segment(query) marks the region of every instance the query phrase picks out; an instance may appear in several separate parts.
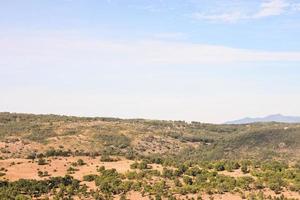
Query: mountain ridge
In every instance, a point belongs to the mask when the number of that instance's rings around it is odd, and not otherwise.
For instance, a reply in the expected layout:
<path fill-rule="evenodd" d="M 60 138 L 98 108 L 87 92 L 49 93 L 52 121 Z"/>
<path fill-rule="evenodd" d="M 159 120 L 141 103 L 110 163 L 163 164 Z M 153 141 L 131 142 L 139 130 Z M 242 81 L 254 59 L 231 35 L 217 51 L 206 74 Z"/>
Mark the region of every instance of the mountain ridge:
<path fill-rule="evenodd" d="M 270 115 L 263 117 L 258 117 L 254 118 L 248 117 L 236 120 L 228 121 L 224 123 L 227 124 L 245 124 L 258 123 L 262 122 L 263 123 L 271 122 L 288 123 L 300 123 L 300 117 L 298 116 L 287 116 L 280 114 L 272 114 L 274 115 Z"/>

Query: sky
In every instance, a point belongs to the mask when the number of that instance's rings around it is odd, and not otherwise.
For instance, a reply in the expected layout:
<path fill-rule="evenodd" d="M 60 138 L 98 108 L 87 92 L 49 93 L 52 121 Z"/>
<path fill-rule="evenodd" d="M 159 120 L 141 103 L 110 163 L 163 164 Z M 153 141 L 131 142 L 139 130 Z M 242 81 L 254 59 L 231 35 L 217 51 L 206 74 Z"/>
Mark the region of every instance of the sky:
<path fill-rule="evenodd" d="M 263 116 L 271 114 L 300 115 L 300 0 L 121 0 L 0 0 L 0 111 L 35 113 L 47 113 L 82 116 L 93 116 L 179 120 L 219 123 L 239 118 Z"/>

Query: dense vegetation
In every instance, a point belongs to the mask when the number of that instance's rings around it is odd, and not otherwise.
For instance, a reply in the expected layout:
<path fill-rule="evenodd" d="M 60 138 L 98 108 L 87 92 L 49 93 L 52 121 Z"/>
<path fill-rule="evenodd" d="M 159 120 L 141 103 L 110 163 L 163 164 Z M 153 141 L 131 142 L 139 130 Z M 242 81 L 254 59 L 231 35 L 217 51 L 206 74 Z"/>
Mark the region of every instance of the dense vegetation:
<path fill-rule="evenodd" d="M 30 199 L 33 197 L 40 197 L 43 195 L 51 193 L 54 197 L 54 199 L 58 199 L 69 198 L 83 191 L 80 191 L 81 188 L 78 181 L 69 176 L 64 177 L 59 177 L 51 178 L 48 180 L 39 181 L 35 180 L 26 180 L 22 179 L 14 182 L 0 181 L 0 200 L 25 200 Z"/>

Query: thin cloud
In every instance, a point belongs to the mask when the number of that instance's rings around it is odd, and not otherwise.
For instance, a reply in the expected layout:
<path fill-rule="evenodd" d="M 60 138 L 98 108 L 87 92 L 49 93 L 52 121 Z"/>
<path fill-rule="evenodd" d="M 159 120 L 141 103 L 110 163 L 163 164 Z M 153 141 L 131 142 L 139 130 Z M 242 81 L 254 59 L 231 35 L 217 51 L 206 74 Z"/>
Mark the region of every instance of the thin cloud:
<path fill-rule="evenodd" d="M 296 4 L 292 4 L 292 10 L 295 11 L 300 11 L 300 3 L 294 3 Z"/>
<path fill-rule="evenodd" d="M 253 18 L 260 18 L 272 16 L 280 15 L 286 12 L 290 7 L 291 6 L 287 1 L 283 0 L 268 0 L 270 1 L 263 2 L 260 7 L 260 9 L 257 13 L 253 15 Z"/>
<path fill-rule="evenodd" d="M 239 12 L 229 12 L 231 13 L 214 14 L 208 14 L 198 13 L 194 13 L 193 16 L 196 19 L 212 21 L 220 21 L 224 22 L 233 23 L 238 21 L 244 18 L 244 16 Z"/>
<path fill-rule="evenodd" d="M 155 34 L 152 36 L 157 39 L 170 40 L 177 40 L 186 39 L 188 38 L 186 34 L 181 32 L 165 32 L 161 33 Z"/>
<path fill-rule="evenodd" d="M 220 13 L 213 13 L 215 12 L 209 13 L 195 13 L 193 14 L 193 18 L 200 20 L 206 20 L 214 22 L 219 22 L 234 23 L 243 20 L 248 20 L 259 19 L 274 16 L 278 16 L 286 13 L 289 11 L 300 11 L 300 5 L 298 4 L 293 4 L 289 2 L 286 0 L 266 0 L 262 2 L 261 2 L 259 6 L 259 9 L 256 11 L 243 12 L 239 10 L 235 11 Z"/>
<path fill-rule="evenodd" d="M 132 8 L 139 10 L 142 10 L 150 12 L 160 12 L 161 10 L 161 9 L 152 5 L 130 5 L 127 7 Z"/>
<path fill-rule="evenodd" d="M 0 49 L 0 66 L 33 66 L 53 65 L 54 66 L 84 66 L 88 64 L 95 66 L 130 66 L 134 65 L 143 66 L 170 65 L 176 65 L 180 64 L 187 65 L 195 65 L 216 64 L 220 65 L 227 64 L 235 64 L 243 62 L 275 62 L 273 61 L 284 62 L 293 61 L 300 62 L 300 52 L 281 52 L 263 51 L 233 48 L 224 46 L 200 44 L 194 43 L 170 41 L 154 40 L 125 41 L 94 40 L 81 38 L 81 40 L 61 36 L 58 38 L 47 38 L 38 39 L 37 37 L 29 38 L 11 38 L 4 40 L 0 40 L 0 44 L 3 48 Z"/>

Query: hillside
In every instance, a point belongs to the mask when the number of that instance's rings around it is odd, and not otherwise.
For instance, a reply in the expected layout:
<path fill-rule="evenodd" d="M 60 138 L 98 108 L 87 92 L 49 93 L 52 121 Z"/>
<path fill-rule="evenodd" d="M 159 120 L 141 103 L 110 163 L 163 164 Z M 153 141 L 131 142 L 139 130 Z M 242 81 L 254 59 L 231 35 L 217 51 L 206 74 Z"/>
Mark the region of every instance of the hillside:
<path fill-rule="evenodd" d="M 187 123 L 183 121 L 164 121 L 140 119 L 94 118 L 49 115 L 41 115 L 6 113 L 0 113 L 0 200 L 58 200 L 62 199 L 75 200 L 182 200 L 240 200 L 244 199 L 255 200 L 291 200 L 300 199 L 300 124 L 268 123 L 259 123 L 244 125 L 221 125 L 205 124 L 197 122 Z"/>
<path fill-rule="evenodd" d="M 85 118 L 65 116 L 49 115 L 15 114 L 16 113 L 0 113 L 0 139 L 1 157 L 24 157 L 33 152 L 44 152 L 50 149 L 69 151 L 74 153 L 81 154 L 106 153 L 115 155 L 142 156 L 159 155 L 171 157 L 175 155 L 177 159 L 183 159 L 212 160 L 229 158 L 233 159 L 237 158 L 248 158 L 265 159 L 269 158 L 286 159 L 297 159 L 300 151 L 300 124 L 270 123 L 259 123 L 244 125 L 221 125 L 207 124 L 196 122 L 189 123 L 182 121 L 165 121 L 137 119 L 95 118 Z"/>

